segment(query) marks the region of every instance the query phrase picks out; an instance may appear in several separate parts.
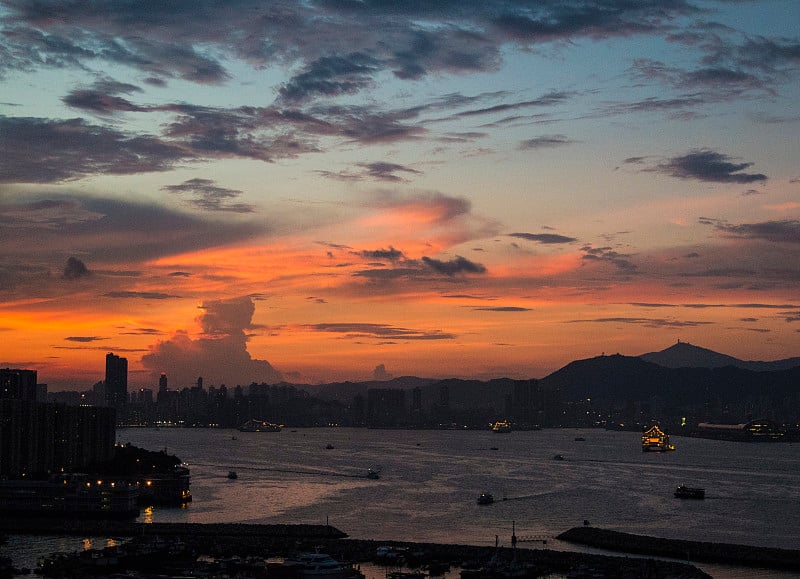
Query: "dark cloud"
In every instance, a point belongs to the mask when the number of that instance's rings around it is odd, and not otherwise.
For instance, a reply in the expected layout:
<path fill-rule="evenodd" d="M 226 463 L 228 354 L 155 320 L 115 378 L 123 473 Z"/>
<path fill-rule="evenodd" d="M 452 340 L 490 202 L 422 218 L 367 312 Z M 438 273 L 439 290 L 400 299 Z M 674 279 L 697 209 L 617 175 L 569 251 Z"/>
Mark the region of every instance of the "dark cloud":
<path fill-rule="evenodd" d="M 241 241 L 263 233 L 269 229 L 269 224 L 240 222 L 232 223 L 205 219 L 172 210 L 160 205 L 90 197 L 69 196 L 38 200 L 33 199 L 17 204 L 0 204 L 0 257 L 11 255 L 28 260 L 32 263 L 54 255 L 62 255 L 66 247 L 72 248 L 93 261 L 113 262 L 117 261 L 134 262 Z"/>
<path fill-rule="evenodd" d="M 744 184 L 767 180 L 767 176 L 759 173 L 745 173 L 741 172 L 754 164 L 747 162 L 738 163 L 732 162 L 729 156 L 707 149 L 695 149 L 685 155 L 672 158 L 648 170 L 684 179 L 692 179 L 709 182 L 730 183 Z"/>
<path fill-rule="evenodd" d="M 163 171 L 173 168 L 175 164 L 191 157 L 185 150 L 150 136 L 130 136 L 115 130 L 87 123 L 81 119 L 57 121 L 31 118 L 9 118 L 0 116 L 0 157 L 3 161 L 0 165 L 0 183 L 45 183 L 63 181 L 100 173 L 119 175 Z"/>
<path fill-rule="evenodd" d="M 371 77 L 381 68 L 375 59 L 363 53 L 353 53 L 345 56 L 333 56 L 323 57 L 309 64 L 304 71 L 297 75 L 279 90 L 282 99 L 289 102 L 303 101 L 311 97 L 333 97 L 345 94 L 353 94 L 372 84 Z"/>
<path fill-rule="evenodd" d="M 245 385 L 254 382 L 276 383 L 283 379 L 282 374 L 273 368 L 269 362 L 252 358 L 247 350 L 247 331 L 253 330 L 252 317 L 256 308 L 249 296 L 235 299 L 206 302 L 201 306 L 202 313 L 197 320 L 205 335 L 194 340 L 185 332 L 177 332 L 170 340 L 161 341 L 150 347 L 150 352 L 142 357 L 142 365 L 149 370 L 154 378 L 165 371 L 173 384 L 193 384 L 200 375 L 207 384 Z"/>
<path fill-rule="evenodd" d="M 153 328 L 139 328 L 132 330 L 128 331 L 120 332 L 120 334 L 125 335 L 163 335 L 163 331 Z"/>
<path fill-rule="evenodd" d="M 609 263 L 622 273 L 627 274 L 632 274 L 637 273 L 638 267 L 630 261 L 630 255 L 618 253 L 610 247 L 602 247 L 596 248 L 588 244 L 580 248 L 584 253 L 582 259 L 587 262 Z"/>
<path fill-rule="evenodd" d="M 543 135 L 522 141 L 521 141 L 518 147 L 521 150 L 533 150 L 545 148 L 552 148 L 566 145 L 574 142 L 566 137 L 565 135 Z"/>
<path fill-rule="evenodd" d="M 103 63 L 135 67 L 153 83 L 176 77 L 195 83 L 218 84 L 230 78 L 219 55 L 224 51 L 258 68 L 279 62 L 300 71 L 282 89 L 282 98 L 295 100 L 351 94 L 374 84 L 380 74 L 392 73 L 399 79 L 419 79 L 432 74 L 455 74 L 497 70 L 505 44 L 516 44 L 525 47 L 582 38 L 608 38 L 671 30 L 676 19 L 696 11 L 687 0 L 645 0 L 638 2 L 619 0 L 526 3 L 508 0 L 489 3 L 444 1 L 431 5 L 420 3 L 388 3 L 378 0 L 358 2 L 266 3 L 249 0 L 234 0 L 224 3 L 201 1 L 192 5 L 99 1 L 88 6 L 45 0 L 37 3 L 7 1 L 5 18 L 9 28 L 2 45 L 9 57 L 1 66 L 7 69 L 28 70 L 35 67 L 92 66 L 99 69 Z"/>
<path fill-rule="evenodd" d="M 110 115 L 119 112 L 141 112 L 148 109 L 135 105 L 118 94 L 129 94 L 135 92 L 142 92 L 141 88 L 131 84 L 117 82 L 110 79 L 101 79 L 96 82 L 92 88 L 73 90 L 61 100 L 68 106 L 84 110 L 95 114 Z"/>
<path fill-rule="evenodd" d="M 736 225 L 724 223 L 719 223 L 715 224 L 715 228 L 728 236 L 743 239 L 753 239 L 779 243 L 800 244 L 800 220 L 782 220 L 780 221 L 770 221 L 757 223 L 741 224 Z"/>
<path fill-rule="evenodd" d="M 743 88 L 765 88 L 765 84 L 763 80 L 752 74 L 739 70 L 722 67 L 709 67 L 687 72 L 681 75 L 680 85 L 689 88 L 700 86 L 712 86 L 718 88 L 737 86 Z"/>
<path fill-rule="evenodd" d="M 662 28 L 670 18 L 694 11 L 689 4 L 680 0 L 670 3 L 669 9 L 661 2 L 650 0 L 632 3 L 619 0 L 612 0 L 607 2 L 546 2 L 525 10 L 511 10 L 507 4 L 493 22 L 503 35 L 520 43 L 531 44 L 565 39 L 578 36 L 601 37 L 605 38 L 653 32 Z"/>
<path fill-rule="evenodd" d="M 487 271 L 484 265 L 469 260 L 461 256 L 457 256 L 453 259 L 448 261 L 443 261 L 428 257 L 422 257 L 422 260 L 428 267 L 436 272 L 449 276 L 454 276 L 458 274 L 483 274 Z"/>
<path fill-rule="evenodd" d="M 122 97 L 111 96 L 105 93 L 91 90 L 75 90 L 62 99 L 65 104 L 71 107 L 85 110 L 97 114 L 111 114 L 122 111 L 127 112 L 136 112 L 144 110 Z"/>
<path fill-rule="evenodd" d="M 91 342 L 107 340 L 109 338 L 105 338 L 94 336 L 70 336 L 70 337 L 63 338 L 67 341 L 77 342 L 84 343 L 91 343 Z"/>
<path fill-rule="evenodd" d="M 384 324 L 364 323 L 322 323 L 304 326 L 315 331 L 342 334 L 351 339 L 369 338 L 385 340 L 448 340 L 455 339 L 455 335 L 443 332 L 441 330 L 425 331 L 417 330 Z"/>
<path fill-rule="evenodd" d="M 253 205 L 242 203 L 231 203 L 230 201 L 240 196 L 243 191 L 218 187 L 212 179 L 194 178 L 177 185 L 169 185 L 162 187 L 162 190 L 180 194 L 188 194 L 193 197 L 189 202 L 202 210 L 241 213 L 253 213 L 255 209 Z"/>
<path fill-rule="evenodd" d="M 533 311 L 529 308 L 514 306 L 499 306 L 497 307 L 479 307 L 471 308 L 475 311 L 503 312 L 522 312 Z"/>
<path fill-rule="evenodd" d="M 195 157 L 226 158 L 243 158 L 270 162 L 282 158 L 293 158 L 305 153 L 319 151 L 312 136 L 306 135 L 304 131 L 328 133 L 334 130 L 325 123 L 317 123 L 306 116 L 286 114 L 276 109 L 248 107 L 228 110 L 186 105 L 173 105 L 161 108 L 176 113 L 176 119 L 165 128 L 164 138 L 173 143 L 179 144 Z"/>
<path fill-rule="evenodd" d="M 91 275 L 91 273 L 83 261 L 74 257 L 69 257 L 63 271 L 62 278 L 69 280 L 74 280 L 86 277 Z"/>
<path fill-rule="evenodd" d="M 620 317 L 608 317 L 606 318 L 585 319 L 577 320 L 569 320 L 565 323 L 617 323 L 637 325 L 654 328 L 678 328 L 695 327 L 707 325 L 713 325 L 713 322 L 701 321 L 692 321 L 658 318 Z"/>
<path fill-rule="evenodd" d="M 757 89 L 769 92 L 767 80 L 735 66 L 728 66 L 721 64 L 699 68 L 692 70 L 685 70 L 668 66 L 661 62 L 644 59 L 635 59 L 633 68 L 635 75 L 641 78 L 664 81 L 677 88 L 684 89 L 696 89 L 700 88 L 710 90 L 702 96 L 708 102 L 731 99 L 743 91 Z"/>
<path fill-rule="evenodd" d="M 483 296 L 468 294 L 444 294 L 440 297 L 447 299 L 459 299 L 480 300 L 493 301 L 497 299 L 496 297 L 491 297 Z"/>
<path fill-rule="evenodd" d="M 103 294 L 104 297 L 119 299 L 139 299 L 162 300 L 180 298 L 180 296 L 157 292 L 124 291 L 114 291 Z"/>
<path fill-rule="evenodd" d="M 494 105 L 489 107 L 475 108 L 456 113 L 452 116 L 456 118 L 486 115 L 493 114 L 534 107 L 553 106 L 567 101 L 572 95 L 566 92 L 549 92 L 536 99 Z M 494 93 L 482 96 L 480 100 L 490 97 L 504 96 L 501 94 Z M 471 102 L 471 100 L 461 100 L 465 104 Z M 450 99 L 451 106 L 457 103 Z"/>
<path fill-rule="evenodd" d="M 685 120 L 699 116 L 694 109 L 720 100 L 706 95 L 700 96 L 692 95 L 672 98 L 649 97 L 638 101 L 606 105 L 599 110 L 597 114 L 602 117 L 613 115 L 622 115 L 632 113 L 667 113 L 669 117 L 678 120 Z M 640 162 L 647 157 L 632 157 L 633 162 Z"/>
<path fill-rule="evenodd" d="M 532 241 L 544 244 L 556 244 L 569 243 L 577 241 L 576 238 L 555 234 L 546 233 L 540 234 L 518 232 L 509 234 L 509 236 L 530 241 Z"/>
<path fill-rule="evenodd" d="M 398 250 L 391 246 L 387 249 L 371 250 L 366 250 L 359 252 L 359 255 L 367 259 L 380 260 L 386 260 L 394 262 L 403 259 L 405 257 L 402 251 Z"/>
<path fill-rule="evenodd" d="M 358 164 L 360 170 L 356 171 L 349 171 L 335 172 L 319 170 L 317 173 L 323 176 L 343 181 L 350 181 L 373 180 L 398 183 L 408 181 L 397 173 L 399 172 L 417 175 L 422 173 L 416 170 L 399 164 L 384 162 L 374 162 Z"/>

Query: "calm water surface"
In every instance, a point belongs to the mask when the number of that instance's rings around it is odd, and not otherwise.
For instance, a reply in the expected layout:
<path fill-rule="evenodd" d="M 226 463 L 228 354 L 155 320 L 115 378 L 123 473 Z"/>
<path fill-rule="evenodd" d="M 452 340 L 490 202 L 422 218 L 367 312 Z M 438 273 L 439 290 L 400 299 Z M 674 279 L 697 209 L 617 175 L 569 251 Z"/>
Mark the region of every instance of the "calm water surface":
<path fill-rule="evenodd" d="M 423 431 L 322 428 L 263 433 L 196 429 L 121 429 L 117 440 L 152 450 L 166 449 L 191 467 L 193 502 L 185 509 L 155 509 L 142 514 L 140 521 L 209 523 L 220 522 L 331 524 L 355 538 L 494 545 L 496 534 L 502 544 L 509 545 L 513 520 L 518 538 L 548 539 L 547 548 L 576 550 L 552 538 L 586 520 L 599 527 L 655 536 L 800 549 L 800 444 L 750 444 L 672 437 L 678 449 L 670 453 L 642 453 L 638 433 L 594 430 L 547 430 L 498 434 L 487 431 Z M 702 566 L 715 577 L 790 577 L 775 573 Z M 706 501 L 675 500 L 671 493 L 679 483 L 706 488 Z M 494 493 L 494 505 L 478 506 L 475 499 L 483 491 Z M 381 468 L 381 479 L 371 481 L 364 476 L 369 468 Z M 228 470 L 237 470 L 238 480 L 227 480 Z M 542 543 L 521 543 L 533 549 Z M 563 455 L 564 461 L 553 460 L 555 454 Z"/>

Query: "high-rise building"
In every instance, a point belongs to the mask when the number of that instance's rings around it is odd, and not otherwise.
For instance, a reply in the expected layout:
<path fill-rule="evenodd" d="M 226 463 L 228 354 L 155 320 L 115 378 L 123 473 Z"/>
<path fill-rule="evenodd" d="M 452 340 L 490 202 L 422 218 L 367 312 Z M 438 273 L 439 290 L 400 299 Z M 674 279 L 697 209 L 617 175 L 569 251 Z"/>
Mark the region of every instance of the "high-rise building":
<path fill-rule="evenodd" d="M 37 387 L 37 371 L 33 370 L 13 369 L 6 368 L 0 370 L 0 398 L 36 401 L 38 392 Z"/>
<path fill-rule="evenodd" d="M 127 385 L 127 376 L 128 366 L 127 359 L 117 356 L 112 353 L 108 353 L 106 358 L 105 388 L 107 405 L 119 410 L 124 407 L 127 401 L 128 394 Z"/>

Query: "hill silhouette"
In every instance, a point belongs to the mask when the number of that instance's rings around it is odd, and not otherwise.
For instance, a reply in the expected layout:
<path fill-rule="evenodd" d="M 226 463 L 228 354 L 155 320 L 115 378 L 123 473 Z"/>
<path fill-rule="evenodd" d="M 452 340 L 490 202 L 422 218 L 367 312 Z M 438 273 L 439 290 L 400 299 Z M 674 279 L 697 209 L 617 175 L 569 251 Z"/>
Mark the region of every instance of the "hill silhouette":
<path fill-rule="evenodd" d="M 767 362 L 763 361 L 745 361 L 685 342 L 679 342 L 661 351 L 644 354 L 639 356 L 642 360 L 654 363 L 667 368 L 682 368 L 686 367 L 703 368 L 718 368 L 729 366 L 757 371 L 773 371 L 784 370 L 800 366 L 800 357 Z"/>
<path fill-rule="evenodd" d="M 739 421 L 747 415 L 792 417 L 800 398 L 800 357 L 770 362 L 748 362 L 684 342 L 679 342 L 663 350 L 639 356 L 609 355 L 574 361 L 538 381 L 538 388 L 548 400 L 558 400 L 564 404 L 584 403 L 601 412 L 630 408 L 650 409 L 653 413 L 677 417 L 706 415 L 722 419 L 728 412 L 731 420 Z M 492 411 L 498 416 L 507 409 L 518 385 L 530 384 L 535 381 L 500 378 L 486 381 L 459 379 L 433 379 L 406 376 L 384 381 L 350 382 L 304 387 L 319 398 L 349 402 L 356 395 L 366 396 L 370 388 L 387 388 L 409 390 L 420 387 L 424 409 L 429 410 L 440 402 L 444 391 L 448 394 L 449 407 L 454 410 L 474 410 L 489 415 Z M 407 393 L 406 400 L 410 404 L 411 395 Z"/>
<path fill-rule="evenodd" d="M 563 400 L 571 401 L 591 399 L 592 406 L 599 408 L 618 408 L 632 402 L 655 403 L 668 413 L 679 414 L 684 410 L 710 405 L 719 406 L 735 403 L 739 406 L 749 406 L 754 410 L 791 404 L 800 396 L 800 365 L 787 370 L 769 371 L 756 371 L 730 365 L 715 368 L 699 367 L 668 368 L 636 357 L 617 355 L 575 361 L 541 380 L 542 385 L 559 391 Z"/>

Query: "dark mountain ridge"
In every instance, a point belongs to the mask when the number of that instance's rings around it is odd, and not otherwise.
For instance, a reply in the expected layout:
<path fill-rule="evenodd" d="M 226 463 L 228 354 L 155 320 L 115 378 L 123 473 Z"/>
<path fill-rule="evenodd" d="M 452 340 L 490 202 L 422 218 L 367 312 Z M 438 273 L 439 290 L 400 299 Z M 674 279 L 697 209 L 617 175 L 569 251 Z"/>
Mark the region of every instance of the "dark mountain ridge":
<path fill-rule="evenodd" d="M 729 366 L 756 371 L 771 371 L 786 370 L 800 365 L 800 357 L 796 357 L 773 361 L 745 361 L 685 342 L 678 341 L 677 343 L 661 351 L 644 354 L 639 356 L 644 361 L 655 363 L 666 368 L 682 368 L 686 367 L 703 368 L 716 368 Z"/>
<path fill-rule="evenodd" d="M 574 361 L 538 381 L 501 378 L 487 381 L 458 379 L 430 379 L 407 376 L 385 381 L 351 382 L 302 387 L 317 397 L 349 404 L 357 394 L 366 399 L 371 388 L 411 389 L 420 388 L 424 410 L 428 410 L 441 403 L 444 395 L 451 409 L 492 409 L 498 414 L 508 409 L 517 388 L 538 382 L 537 390 L 556 393 L 546 399 L 566 404 L 585 404 L 598 411 L 613 413 L 623 409 L 637 409 L 674 417 L 686 416 L 708 420 L 722 420 L 727 415 L 734 421 L 740 421 L 747 416 L 775 417 L 794 420 L 800 401 L 800 357 L 770 362 L 747 362 L 684 342 L 679 342 L 661 351 L 640 356 L 608 355 Z M 411 403 L 410 392 L 406 397 L 406 405 Z"/>

